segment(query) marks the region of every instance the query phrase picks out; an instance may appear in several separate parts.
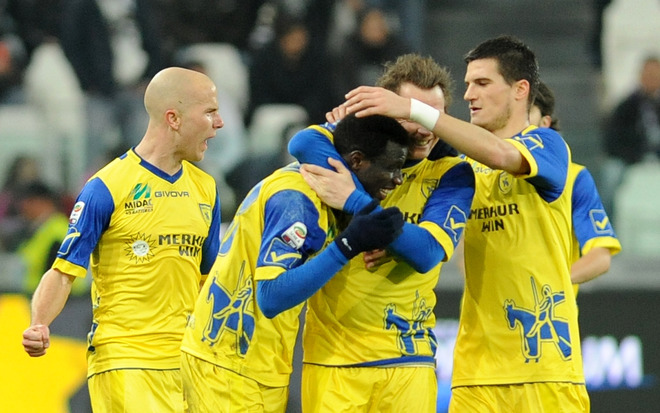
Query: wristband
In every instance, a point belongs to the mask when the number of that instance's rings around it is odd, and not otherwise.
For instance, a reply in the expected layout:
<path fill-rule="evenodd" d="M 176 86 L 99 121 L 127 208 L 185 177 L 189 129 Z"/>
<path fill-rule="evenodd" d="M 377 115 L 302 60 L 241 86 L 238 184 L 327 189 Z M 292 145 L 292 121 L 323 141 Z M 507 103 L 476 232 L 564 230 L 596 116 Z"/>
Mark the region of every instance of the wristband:
<path fill-rule="evenodd" d="M 418 123 L 422 126 L 431 131 L 433 130 L 437 121 L 440 116 L 440 111 L 434 108 L 433 107 L 411 97 L 410 112 L 410 119 L 413 121 Z"/>

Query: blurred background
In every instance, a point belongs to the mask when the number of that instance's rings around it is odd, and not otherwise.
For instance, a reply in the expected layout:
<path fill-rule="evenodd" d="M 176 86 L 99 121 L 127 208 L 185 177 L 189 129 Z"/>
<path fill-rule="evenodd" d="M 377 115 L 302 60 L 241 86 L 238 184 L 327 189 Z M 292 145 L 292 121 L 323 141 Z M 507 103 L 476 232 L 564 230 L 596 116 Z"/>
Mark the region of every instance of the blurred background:
<path fill-rule="evenodd" d="M 84 337 L 90 325 L 89 280 L 82 282 L 52 329 L 62 350 L 37 361 L 27 358 L 20 345 L 20 334 L 29 323 L 29 298 L 44 269 L 48 267 L 66 229 L 66 218 L 81 186 L 97 169 L 141 140 L 147 120 L 142 101 L 145 84 L 160 69 L 174 64 L 206 72 L 216 83 L 224 126 L 211 142 L 201 166 L 216 178 L 221 195 L 223 221 L 228 222 L 250 187 L 278 167 L 290 162 L 285 145 L 294 132 L 312 123 L 323 123 L 326 110 L 342 102 L 343 93 L 358 85 L 375 83 L 384 63 L 407 51 L 430 55 L 450 70 L 456 83 L 451 114 L 469 121 L 467 105 L 463 100 L 464 54 L 483 40 L 502 34 L 517 35 L 537 53 L 543 81 L 554 90 L 562 134 L 572 148 L 573 160 L 588 167 L 596 181 L 606 209 L 623 246 L 608 273 L 582 287 L 578 298 L 586 375 L 594 412 L 617 412 L 627 408 L 640 412 L 658 411 L 660 356 L 655 351 L 660 339 L 653 317 L 660 309 L 660 65 L 660 0 L 271 0 L 1 0 L 0 9 L 0 333 L 0 411 L 90 412 L 85 380 Z M 456 263 L 446 264 L 437 288 L 439 412 L 445 410 L 462 283 Z M 289 412 L 299 412 L 300 350 L 296 353 Z M 34 389 L 48 396 L 35 411 Z"/>

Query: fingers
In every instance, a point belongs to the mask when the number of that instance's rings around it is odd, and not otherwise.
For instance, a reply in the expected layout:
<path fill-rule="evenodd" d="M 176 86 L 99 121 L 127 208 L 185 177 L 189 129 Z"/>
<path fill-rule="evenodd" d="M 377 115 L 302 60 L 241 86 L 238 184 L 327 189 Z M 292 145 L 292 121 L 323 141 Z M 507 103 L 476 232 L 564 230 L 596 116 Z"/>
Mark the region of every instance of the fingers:
<path fill-rule="evenodd" d="M 373 107 L 376 104 L 369 99 L 377 96 L 377 88 L 365 86 L 361 86 L 352 90 L 345 95 L 346 101 L 341 105 L 344 107 L 347 114 L 351 113 L 355 113 L 356 117 L 368 116 L 377 113 Z"/>
<path fill-rule="evenodd" d="M 378 113 L 372 108 L 368 106 L 370 102 L 357 96 L 345 102 L 347 113 L 355 113 L 355 117 L 363 117 Z"/>
<path fill-rule="evenodd" d="M 330 166 L 334 167 L 337 172 L 342 173 L 350 173 L 350 172 L 346 167 L 342 161 L 332 158 L 328 158 L 328 162 Z"/>
<path fill-rule="evenodd" d="M 392 257 L 388 254 L 386 250 L 382 249 L 378 249 L 363 253 L 363 258 L 366 270 L 374 270 L 378 267 L 392 260 Z"/>
<path fill-rule="evenodd" d="M 300 172 L 303 177 L 303 178 L 309 185 L 313 187 L 313 184 L 316 180 L 315 175 L 307 170 L 304 166 L 304 165 L 300 168 Z"/>
<path fill-rule="evenodd" d="M 312 189 L 321 199 L 324 202 L 333 208 L 342 209 L 346 201 L 355 189 L 355 184 L 351 175 L 349 172 L 343 173 L 311 164 L 303 164 L 300 169 L 302 177 Z M 338 165 L 330 162 L 331 165 Z"/>
<path fill-rule="evenodd" d="M 333 108 L 332 111 L 326 113 L 326 120 L 331 123 L 334 123 L 341 120 L 342 119 L 347 115 L 347 109 L 344 105 L 340 105 L 340 106 Z"/>
<path fill-rule="evenodd" d="M 315 175 L 318 176 L 328 177 L 337 172 L 332 171 L 328 169 L 317 165 L 311 164 L 303 164 L 300 168 L 302 172 Z"/>
<path fill-rule="evenodd" d="M 382 249 L 378 249 L 374 250 L 368 251 L 364 253 L 364 258 L 363 258 L 365 263 L 371 263 L 376 262 L 380 259 L 386 256 L 387 254 L 386 250 Z"/>
<path fill-rule="evenodd" d="M 322 177 L 312 171 L 308 170 L 311 168 L 308 168 L 303 165 L 300 170 L 302 177 L 313 190 L 317 191 L 324 185 L 321 181 Z M 309 166 L 311 165 L 306 165 Z"/>
<path fill-rule="evenodd" d="M 394 223 L 398 224 L 399 222 L 403 223 L 403 215 L 400 210 L 396 207 L 390 207 L 383 210 L 382 213 L 384 215 L 385 219 Z"/>
<path fill-rule="evenodd" d="M 353 89 L 346 94 L 345 97 L 346 100 L 349 100 L 357 95 L 361 93 L 367 93 L 377 88 L 370 86 L 360 86 L 358 87 Z"/>
<path fill-rule="evenodd" d="M 390 230 L 391 239 L 390 242 L 397 238 L 400 234 L 402 230 L 404 223 L 403 215 L 400 210 L 396 207 L 387 208 L 380 212 L 381 216 L 381 226 Z"/>
<path fill-rule="evenodd" d="M 402 97 L 391 91 L 380 87 L 374 87 L 362 86 L 352 90 L 345 95 L 346 99 L 344 103 L 349 113 L 355 113 L 356 117 L 361 117 L 379 114 L 396 118 L 410 118 L 410 99 Z"/>
<path fill-rule="evenodd" d="M 331 123 L 335 123 L 337 120 L 334 115 L 332 111 L 330 112 L 326 112 L 326 121 Z M 333 110 L 334 112 L 334 109 Z"/>
<path fill-rule="evenodd" d="M 30 327 L 23 332 L 23 338 L 22 343 L 25 351 L 32 357 L 36 357 L 43 356 L 46 352 L 50 344 L 49 333 L 48 327 L 44 325 L 36 325 Z"/>

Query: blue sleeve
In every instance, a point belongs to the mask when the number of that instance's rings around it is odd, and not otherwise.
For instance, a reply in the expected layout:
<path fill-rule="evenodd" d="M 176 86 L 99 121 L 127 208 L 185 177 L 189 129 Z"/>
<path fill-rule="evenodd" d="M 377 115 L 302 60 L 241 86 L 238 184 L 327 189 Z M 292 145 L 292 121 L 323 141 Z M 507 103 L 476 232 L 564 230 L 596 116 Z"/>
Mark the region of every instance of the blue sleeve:
<path fill-rule="evenodd" d="M 279 266 L 286 270 L 273 280 L 261 280 L 257 282 L 257 302 L 261 310 L 266 316 L 271 317 L 302 302 L 320 287 L 315 283 L 322 282 L 321 286 L 333 275 L 347 260 L 343 257 L 343 263 L 335 262 L 343 256 L 337 249 L 335 258 L 328 252 L 324 261 L 317 263 L 307 270 L 300 270 L 301 266 L 307 266 L 306 262 L 310 255 L 320 250 L 325 243 L 327 234 L 318 224 L 319 212 L 313 202 L 301 192 L 292 190 L 284 190 L 273 195 L 266 203 L 264 214 L 264 229 L 257 266 Z"/>
<path fill-rule="evenodd" d="M 534 186 L 541 197 L 548 202 L 556 200 L 563 192 L 568 172 L 568 167 L 570 158 L 569 149 L 562 137 L 555 131 L 549 128 L 535 128 L 522 135 L 513 138 L 525 146 L 533 158 L 536 165 L 537 173 L 533 176 L 526 179 Z"/>
<path fill-rule="evenodd" d="M 472 168 L 464 161 L 455 166 L 443 175 L 437 187 L 432 193 L 425 205 L 420 222 L 433 222 L 448 234 L 455 247 L 459 241 L 467 220 L 475 191 L 475 180 Z M 430 232 L 416 225 L 405 223 L 403 233 L 387 248 L 402 258 L 418 272 L 423 273 L 428 272 L 447 256 L 446 252 L 440 243 L 434 238 Z"/>
<path fill-rule="evenodd" d="M 201 274 L 205 275 L 209 274 L 212 267 L 216 259 L 218 253 L 220 242 L 221 209 L 221 205 L 218 191 L 216 187 L 216 196 L 215 205 L 212 214 L 213 214 L 207 237 L 202 247 L 202 260 L 200 264 L 200 268 Z"/>
<path fill-rule="evenodd" d="M 319 211 L 313 202 L 302 192 L 291 189 L 286 189 L 273 194 L 266 202 L 264 209 L 264 222 L 259 255 L 257 261 L 257 267 L 266 266 L 277 266 L 288 270 L 304 263 L 310 255 L 315 253 L 322 248 L 326 240 L 327 235 L 325 230 L 319 226 Z"/>
<path fill-rule="evenodd" d="M 342 254 L 334 242 L 326 247 L 323 251 L 303 265 L 286 271 L 273 280 L 257 282 L 257 300 L 260 308 L 266 317 L 271 318 L 305 301 L 328 282 L 349 260 Z"/>
<path fill-rule="evenodd" d="M 388 246 L 388 250 L 392 252 L 407 263 L 416 271 L 420 273 L 425 273 L 429 271 L 445 258 L 446 253 L 443 248 L 433 236 L 430 232 L 413 224 L 405 223 L 402 234 L 392 243 Z"/>
<path fill-rule="evenodd" d="M 327 123 L 320 126 L 309 127 L 300 131 L 293 136 L 289 142 L 288 147 L 289 153 L 301 163 L 305 163 L 317 165 L 329 169 L 333 169 L 328 162 L 328 158 L 332 158 L 341 161 L 350 170 L 341 156 L 339 155 L 330 139 L 321 132 L 318 128 L 322 128 L 330 133 L 334 131 L 334 125 Z M 362 185 L 354 174 L 351 175 L 358 191 L 365 191 Z M 347 212 L 355 213 L 350 211 Z"/>
<path fill-rule="evenodd" d="M 581 250 L 588 241 L 594 238 L 607 236 L 616 237 L 612 226 L 608 216 L 603 206 L 593 178 L 587 169 L 582 169 L 577 176 L 574 184 L 572 196 L 572 212 L 573 230 Z"/>
<path fill-rule="evenodd" d="M 85 185 L 77 198 L 70 216 L 68 231 L 59 249 L 57 256 L 81 267 L 88 268 L 90 256 L 97 244 L 103 232 L 108 228 L 115 206 L 111 193 L 103 181 L 99 178 L 94 178 Z"/>

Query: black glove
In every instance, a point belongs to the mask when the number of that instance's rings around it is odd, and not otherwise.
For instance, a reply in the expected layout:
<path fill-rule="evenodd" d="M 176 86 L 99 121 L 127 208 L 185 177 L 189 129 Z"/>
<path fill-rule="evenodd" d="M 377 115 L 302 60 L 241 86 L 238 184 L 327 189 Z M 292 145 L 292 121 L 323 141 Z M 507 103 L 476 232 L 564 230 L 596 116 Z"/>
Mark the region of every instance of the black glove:
<path fill-rule="evenodd" d="M 366 208 L 358 214 L 353 217 L 347 228 L 338 235 L 334 241 L 342 253 L 350 260 L 361 252 L 384 248 L 392 242 L 401 234 L 404 223 L 403 216 L 400 210 L 394 206 L 371 214 L 365 214 Z"/>

